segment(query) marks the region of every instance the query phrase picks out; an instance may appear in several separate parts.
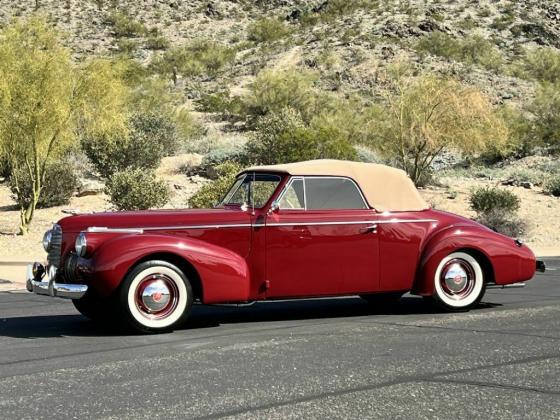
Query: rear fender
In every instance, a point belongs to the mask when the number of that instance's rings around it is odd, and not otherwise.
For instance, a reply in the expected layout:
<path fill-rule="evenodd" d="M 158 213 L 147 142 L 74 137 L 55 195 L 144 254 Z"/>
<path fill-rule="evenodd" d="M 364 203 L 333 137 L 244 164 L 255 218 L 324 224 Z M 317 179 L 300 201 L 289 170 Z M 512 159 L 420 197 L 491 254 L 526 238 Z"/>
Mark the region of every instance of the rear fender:
<path fill-rule="evenodd" d="M 248 267 L 244 258 L 228 249 L 191 238 L 179 238 L 175 236 L 162 234 L 122 235 L 106 241 L 99 245 L 90 259 L 87 263 L 87 275 L 90 279 L 90 284 L 100 295 L 107 296 L 114 292 L 119 286 L 126 275 L 137 262 L 148 259 L 150 255 L 161 254 L 172 254 L 183 259 L 191 265 L 199 275 L 202 288 L 202 302 L 207 303 L 238 301 L 245 301 L 249 300 L 250 276 Z"/>
<path fill-rule="evenodd" d="M 428 241 L 422 251 L 422 255 L 413 288 L 411 292 L 418 295 L 431 296 L 434 291 L 434 277 L 438 266 L 441 260 L 452 252 L 461 251 L 473 254 L 479 261 L 485 270 L 486 281 L 494 281 L 498 284 L 507 284 L 525 280 L 532 277 L 527 275 L 522 268 L 535 263 L 530 261 L 534 256 L 530 250 L 524 246 L 520 248 L 516 246 L 514 240 L 510 238 L 485 229 L 474 226 L 454 226 L 437 233 Z"/>

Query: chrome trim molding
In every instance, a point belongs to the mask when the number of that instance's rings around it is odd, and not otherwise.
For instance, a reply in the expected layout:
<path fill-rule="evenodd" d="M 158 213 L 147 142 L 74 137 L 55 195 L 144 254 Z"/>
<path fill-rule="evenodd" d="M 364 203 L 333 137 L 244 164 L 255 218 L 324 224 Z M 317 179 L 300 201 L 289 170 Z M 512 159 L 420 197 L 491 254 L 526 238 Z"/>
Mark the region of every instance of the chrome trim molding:
<path fill-rule="evenodd" d="M 310 226 L 333 225 L 349 225 L 372 224 L 414 223 L 423 223 L 438 222 L 434 219 L 392 219 L 390 220 L 374 220 L 352 221 L 306 222 L 266 223 L 252 224 L 248 223 L 238 224 L 227 224 L 197 225 L 187 226 L 189 225 L 175 226 L 160 226 L 136 228 L 118 228 L 96 227 L 89 227 L 86 232 L 107 233 L 143 233 L 146 231 L 171 230 L 207 229 L 238 228 L 252 228 L 250 227 L 260 228 L 268 226 Z"/>
<path fill-rule="evenodd" d="M 288 222 L 284 223 L 280 222 L 279 223 L 255 224 L 254 227 L 262 227 L 269 226 L 273 227 L 284 226 L 311 226 L 334 225 L 349 225 L 372 224 L 376 224 L 374 225 L 383 224 L 410 223 L 423 223 L 438 222 L 434 219 L 394 219 L 392 220 L 380 220 L 348 221 L 326 222 Z"/>
<path fill-rule="evenodd" d="M 203 225 L 181 226 L 157 227 L 149 227 L 141 228 L 145 231 L 162 230 L 177 230 L 200 229 L 212 229 L 229 228 L 233 228 L 252 227 L 253 225 L 249 223 L 243 224 L 232 224 L 216 225 L 218 224 L 210 225 Z"/>
<path fill-rule="evenodd" d="M 69 299 L 81 299 L 88 289 L 88 285 L 78 284 L 68 284 L 58 283 L 55 281 L 57 269 L 53 265 L 49 268 L 46 281 L 39 281 L 34 279 L 32 272 L 33 265 L 31 263 L 27 268 L 27 276 L 26 287 L 28 291 L 36 294 Z"/>
<path fill-rule="evenodd" d="M 143 233 L 144 228 L 117 228 L 99 227 L 93 226 L 95 227 L 88 227 L 87 232 L 96 233 L 139 233 L 139 234 Z"/>

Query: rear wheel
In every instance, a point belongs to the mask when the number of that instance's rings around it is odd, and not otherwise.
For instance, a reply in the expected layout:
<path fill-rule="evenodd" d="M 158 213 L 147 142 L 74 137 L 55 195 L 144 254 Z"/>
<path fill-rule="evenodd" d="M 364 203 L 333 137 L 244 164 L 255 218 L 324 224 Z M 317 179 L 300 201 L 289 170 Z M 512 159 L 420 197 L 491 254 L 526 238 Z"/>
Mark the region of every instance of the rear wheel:
<path fill-rule="evenodd" d="M 154 260 L 141 263 L 132 270 L 125 278 L 120 290 L 120 296 L 121 310 L 128 325 L 139 332 L 158 332 L 169 331 L 178 327 L 186 321 L 192 306 L 192 288 L 185 274 L 176 266 L 165 261 L 158 261 Z"/>
<path fill-rule="evenodd" d="M 437 305 L 446 310 L 451 311 L 458 311 L 467 310 L 477 305 L 481 300 L 484 295 L 486 286 L 484 278 L 484 274 L 480 264 L 475 257 L 464 252 L 454 252 L 441 260 L 436 271 L 434 278 L 434 293 L 431 298 Z"/>

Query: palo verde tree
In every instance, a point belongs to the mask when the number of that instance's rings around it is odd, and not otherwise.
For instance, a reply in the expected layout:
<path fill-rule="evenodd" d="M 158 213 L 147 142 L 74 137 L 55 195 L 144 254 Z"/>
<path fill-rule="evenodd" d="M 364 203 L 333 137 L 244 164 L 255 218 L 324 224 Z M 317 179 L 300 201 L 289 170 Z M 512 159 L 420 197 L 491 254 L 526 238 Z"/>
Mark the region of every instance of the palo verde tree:
<path fill-rule="evenodd" d="M 106 132 L 125 129 L 126 118 L 123 113 L 126 90 L 109 61 L 96 60 L 80 65 L 73 64 L 69 50 L 61 45 L 59 35 L 42 17 L 32 17 L 26 20 L 15 21 L 0 31 L 0 154 L 7 158 L 12 169 L 11 176 L 16 189 L 26 180 L 32 183 L 32 196 L 28 203 L 21 206 L 21 235 L 27 232 L 43 187 L 46 169 L 51 162 L 62 157 L 65 151 L 75 143 L 79 132 Z"/>
<path fill-rule="evenodd" d="M 371 122 L 373 137 L 372 146 L 405 170 L 417 185 L 429 169 L 433 160 L 445 149 L 471 154 L 483 152 L 491 146 L 494 151 L 508 146 L 508 130 L 503 120 L 495 110 L 486 96 L 474 88 L 466 87 L 456 81 L 427 75 L 414 78 L 402 74 L 395 77 L 393 91 L 386 96 L 384 104 L 373 108 Z"/>

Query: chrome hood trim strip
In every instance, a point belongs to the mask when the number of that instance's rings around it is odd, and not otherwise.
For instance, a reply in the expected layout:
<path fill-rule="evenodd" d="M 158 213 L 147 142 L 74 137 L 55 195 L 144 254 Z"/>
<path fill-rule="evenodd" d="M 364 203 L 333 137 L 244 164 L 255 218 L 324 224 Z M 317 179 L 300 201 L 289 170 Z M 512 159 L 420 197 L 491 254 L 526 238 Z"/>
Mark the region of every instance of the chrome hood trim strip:
<path fill-rule="evenodd" d="M 258 228 L 267 227 L 298 226 L 317 226 L 340 225 L 382 224 L 411 223 L 432 223 L 438 221 L 434 219 L 391 219 L 389 220 L 374 220 L 352 221 L 307 222 L 275 222 L 264 224 L 263 223 L 255 224 L 246 223 L 242 224 L 226 224 L 220 225 L 216 224 L 208 225 L 193 225 L 171 226 L 161 226 L 134 228 L 119 228 L 97 227 L 89 227 L 86 232 L 99 233 L 122 233 L 141 234 L 147 231 L 176 230 L 203 229 L 241 228 L 249 228 L 253 227 Z"/>

